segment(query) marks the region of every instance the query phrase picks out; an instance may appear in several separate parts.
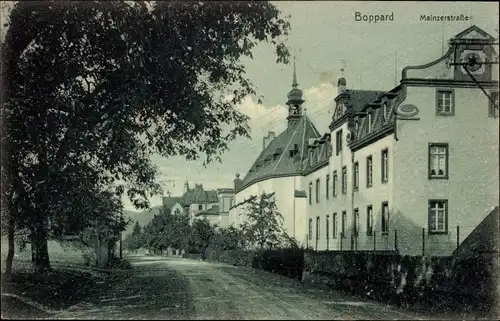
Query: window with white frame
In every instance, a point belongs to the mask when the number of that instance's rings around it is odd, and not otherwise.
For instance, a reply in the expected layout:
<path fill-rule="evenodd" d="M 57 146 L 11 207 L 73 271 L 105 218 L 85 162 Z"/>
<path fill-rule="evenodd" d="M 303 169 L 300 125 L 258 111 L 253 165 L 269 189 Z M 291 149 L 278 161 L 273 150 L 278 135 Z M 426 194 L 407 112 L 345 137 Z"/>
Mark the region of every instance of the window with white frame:
<path fill-rule="evenodd" d="M 367 120 L 367 127 L 368 133 L 370 133 L 372 129 L 372 115 L 371 110 L 369 113 L 368 111 Z"/>
<path fill-rule="evenodd" d="M 345 165 L 342 170 L 342 193 L 345 194 L 347 193 L 347 169 Z"/>
<path fill-rule="evenodd" d="M 429 143 L 429 179 L 444 179 L 448 178 L 448 161 L 449 153 L 448 155 L 449 149 L 448 144 L 444 143 Z"/>
<path fill-rule="evenodd" d="M 354 184 L 353 188 L 356 190 L 358 190 L 359 186 L 359 164 L 360 163 L 356 162 L 354 164 L 354 171 L 353 175 L 354 179 L 353 185 Z"/>
<path fill-rule="evenodd" d="M 436 105 L 437 103 L 436 110 L 437 115 L 453 115 L 454 113 L 454 94 L 453 90 L 437 90 Z"/>
<path fill-rule="evenodd" d="M 330 175 L 328 174 L 327 173 L 326 180 L 325 188 L 326 192 L 326 199 L 329 199 L 330 182 Z"/>
<path fill-rule="evenodd" d="M 316 239 L 318 240 L 320 237 L 319 238 L 320 234 L 320 219 L 319 215 L 316 219 Z"/>
<path fill-rule="evenodd" d="M 382 234 L 388 234 L 389 230 L 389 207 L 387 202 L 383 202 L 385 203 L 382 203 L 382 219 L 381 230 Z"/>
<path fill-rule="evenodd" d="M 382 122 L 385 122 L 386 121 L 387 113 L 387 108 L 388 110 L 387 104 L 385 101 L 382 106 Z"/>
<path fill-rule="evenodd" d="M 342 133 L 343 133 L 342 129 L 341 129 L 336 132 L 336 155 L 338 155 L 342 150 L 342 143 L 343 145 L 342 138 Z"/>
<path fill-rule="evenodd" d="M 488 115 L 489 117 L 493 117 L 498 118 L 499 116 L 499 92 L 497 91 L 494 91 L 490 92 L 489 106 Z"/>
<path fill-rule="evenodd" d="M 367 187 L 371 187 L 372 186 L 373 170 L 373 166 L 372 157 L 370 154 L 367 158 L 367 166 L 366 177 Z"/>
<path fill-rule="evenodd" d="M 330 235 L 330 230 L 329 232 L 330 225 L 329 227 L 330 223 L 330 216 L 328 215 L 326 215 L 325 229 L 326 233 L 326 239 L 329 239 Z"/>
<path fill-rule="evenodd" d="M 312 226 L 313 222 L 312 224 L 312 219 L 309 219 L 308 235 L 308 239 L 311 240 L 312 240 L 313 227 Z"/>
<path fill-rule="evenodd" d="M 368 205 L 370 206 L 367 206 L 367 236 L 372 236 L 373 234 L 373 209 L 372 205 Z"/>
<path fill-rule="evenodd" d="M 320 179 L 317 179 L 316 182 L 316 203 L 319 203 L 320 199 L 319 195 L 320 193 Z"/>
<path fill-rule="evenodd" d="M 333 217 L 331 218 L 333 218 L 332 227 L 332 237 L 335 238 L 337 237 L 337 213 L 333 213 Z"/>
<path fill-rule="evenodd" d="M 360 209 L 356 208 L 353 213 L 353 223 L 354 235 L 357 236 L 358 236 L 359 230 L 359 210 Z"/>
<path fill-rule="evenodd" d="M 448 232 L 448 200 L 429 200 L 429 233 L 433 234 L 446 233 Z"/>
<path fill-rule="evenodd" d="M 346 211 L 343 211 L 342 214 L 341 231 L 341 237 L 344 238 L 346 237 L 347 219 L 347 216 Z"/>
<path fill-rule="evenodd" d="M 337 196 L 337 184 L 338 178 L 337 171 L 335 171 L 333 172 L 332 187 L 332 193 L 333 197 Z"/>
<path fill-rule="evenodd" d="M 384 149 L 381 153 L 381 179 L 382 183 L 386 183 L 388 180 L 388 149 Z"/>

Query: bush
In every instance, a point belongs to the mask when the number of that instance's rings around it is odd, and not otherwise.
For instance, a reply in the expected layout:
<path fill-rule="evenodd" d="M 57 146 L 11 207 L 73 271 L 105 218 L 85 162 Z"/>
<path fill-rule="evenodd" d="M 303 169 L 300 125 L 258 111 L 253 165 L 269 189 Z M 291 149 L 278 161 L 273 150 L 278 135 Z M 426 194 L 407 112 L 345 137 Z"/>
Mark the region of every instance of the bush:
<path fill-rule="evenodd" d="M 292 278 L 297 279 L 301 279 L 304 266 L 304 249 L 295 247 L 291 248 L 272 250 L 267 250 L 256 252 L 252 263 L 252 267 L 275 273 Z"/>

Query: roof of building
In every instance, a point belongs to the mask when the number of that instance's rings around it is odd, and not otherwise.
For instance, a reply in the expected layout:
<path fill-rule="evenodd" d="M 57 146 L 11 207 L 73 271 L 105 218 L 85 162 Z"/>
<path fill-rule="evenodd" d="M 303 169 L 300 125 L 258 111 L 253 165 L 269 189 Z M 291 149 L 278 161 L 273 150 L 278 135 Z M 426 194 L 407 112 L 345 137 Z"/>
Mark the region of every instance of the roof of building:
<path fill-rule="evenodd" d="M 163 205 L 168 208 L 172 208 L 177 202 L 182 206 L 188 206 L 192 204 L 203 203 L 217 203 L 218 199 L 217 190 L 204 190 L 202 184 L 196 184 L 192 190 L 188 186 L 188 190 L 180 197 L 175 197 L 163 196 Z"/>
<path fill-rule="evenodd" d="M 363 111 L 366 105 L 375 101 L 378 100 L 381 95 L 385 93 L 385 91 L 363 90 L 358 90 L 354 89 L 350 90 L 349 89 L 343 94 L 347 94 L 347 104 L 353 107 L 355 113 Z"/>
<path fill-rule="evenodd" d="M 202 211 L 199 212 L 195 214 L 195 216 L 206 215 L 219 215 L 219 207 L 218 205 L 214 205 L 209 209 Z"/>
<path fill-rule="evenodd" d="M 289 127 L 269 143 L 269 144 L 260 154 L 242 181 L 241 186 L 243 187 L 252 182 L 263 179 L 267 176 L 293 174 L 302 170 L 302 161 L 307 155 L 307 149 L 309 138 L 320 138 L 320 134 L 310 119 L 306 116 L 302 116 L 298 122 L 290 123 Z M 290 151 L 295 149 L 297 148 L 292 157 Z"/>

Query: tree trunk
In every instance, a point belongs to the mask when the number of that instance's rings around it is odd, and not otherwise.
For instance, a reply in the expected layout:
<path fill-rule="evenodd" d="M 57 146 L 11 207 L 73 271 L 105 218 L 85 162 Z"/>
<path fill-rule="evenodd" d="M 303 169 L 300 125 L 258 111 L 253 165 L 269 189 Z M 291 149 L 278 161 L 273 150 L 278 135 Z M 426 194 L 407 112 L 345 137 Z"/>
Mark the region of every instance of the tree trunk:
<path fill-rule="evenodd" d="M 51 268 L 48 251 L 48 245 L 47 234 L 43 227 L 39 226 L 34 229 L 33 233 L 32 244 L 35 248 L 34 262 L 34 266 L 37 272 L 43 274 L 52 270 Z"/>
<path fill-rule="evenodd" d="M 14 255 L 14 245 L 15 247 L 14 240 L 14 226 L 12 217 L 11 216 L 8 228 L 8 253 L 6 261 L 6 268 L 5 275 L 9 277 L 12 271 L 12 267 Z"/>
<path fill-rule="evenodd" d="M 36 247 L 33 235 L 35 234 L 31 233 L 30 236 L 30 240 L 31 256 L 31 260 L 34 265 L 36 253 Z"/>

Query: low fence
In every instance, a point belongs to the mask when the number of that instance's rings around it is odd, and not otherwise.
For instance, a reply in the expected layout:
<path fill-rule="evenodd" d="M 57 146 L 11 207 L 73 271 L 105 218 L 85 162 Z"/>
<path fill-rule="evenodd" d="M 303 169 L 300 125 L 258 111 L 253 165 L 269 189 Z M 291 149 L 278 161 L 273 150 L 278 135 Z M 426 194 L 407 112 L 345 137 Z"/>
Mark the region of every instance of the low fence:
<path fill-rule="evenodd" d="M 446 256 L 450 254 L 459 247 L 461 243 L 471 232 L 475 226 L 459 226 L 451 227 L 446 232 L 438 233 L 430 231 L 425 227 L 416 227 L 415 226 L 402 229 L 390 229 L 383 232 L 379 230 L 361 231 L 355 231 L 351 229 L 344 232 L 335 234 L 322 231 L 321 235 L 306 236 L 306 247 L 311 250 L 320 251 L 394 251 L 407 255 L 418 256 Z"/>

